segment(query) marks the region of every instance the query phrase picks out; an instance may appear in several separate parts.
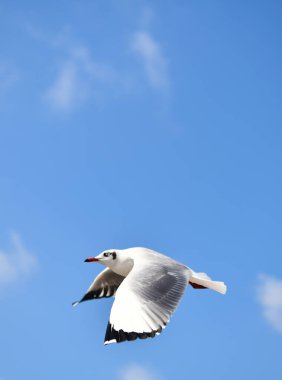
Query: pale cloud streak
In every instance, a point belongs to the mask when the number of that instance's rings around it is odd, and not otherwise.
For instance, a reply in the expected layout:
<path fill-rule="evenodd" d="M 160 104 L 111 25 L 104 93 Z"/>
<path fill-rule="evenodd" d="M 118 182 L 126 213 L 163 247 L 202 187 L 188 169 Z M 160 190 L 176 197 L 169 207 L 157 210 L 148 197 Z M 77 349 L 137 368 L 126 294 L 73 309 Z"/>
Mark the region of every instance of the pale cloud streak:
<path fill-rule="evenodd" d="M 159 376 L 152 372 L 152 371 L 141 366 L 136 364 L 132 364 L 125 368 L 123 370 L 121 373 L 120 380 L 161 380 Z"/>
<path fill-rule="evenodd" d="M 111 85 L 115 78 L 115 74 L 114 70 L 104 64 L 98 63 L 93 60 L 89 51 L 87 48 L 80 46 L 76 47 L 70 48 L 68 54 L 68 59 L 61 65 L 56 78 L 52 84 L 46 92 L 45 97 L 51 106 L 62 111 L 69 111 L 88 98 L 92 92 L 93 94 L 99 85 Z"/>
<path fill-rule="evenodd" d="M 38 262 L 35 256 L 34 256 L 25 248 L 19 235 L 14 232 L 11 236 L 12 249 L 11 252 L 4 250 L 0 250 L 0 287 L 1 287 L 14 282 L 21 281 L 23 277 L 27 277 L 33 273 L 38 267 Z"/>
<path fill-rule="evenodd" d="M 139 31 L 134 34 L 132 42 L 132 50 L 141 61 L 144 67 L 145 72 L 149 82 L 152 87 L 156 89 L 166 89 L 169 83 L 168 76 L 168 65 L 167 61 L 162 52 L 160 44 L 146 31 Z"/>
<path fill-rule="evenodd" d="M 65 62 L 61 67 L 57 77 L 46 93 L 46 98 L 54 108 L 63 110 L 67 110 L 75 104 L 79 99 L 81 95 L 81 90 L 79 87 L 77 75 L 77 68 L 75 64 L 71 62 Z"/>
<path fill-rule="evenodd" d="M 260 282 L 257 291 L 258 300 L 262 308 L 263 315 L 266 320 L 276 331 L 282 334 L 282 280 L 276 278 L 268 275 L 259 275 Z"/>
<path fill-rule="evenodd" d="M 92 102 L 102 102 L 110 97 L 118 97 L 138 92 L 140 86 L 143 82 L 138 74 L 136 69 L 132 67 L 131 62 L 126 62 L 124 65 L 117 67 L 114 62 L 102 62 L 92 55 L 92 51 L 83 43 L 81 43 L 73 36 L 70 28 L 65 28 L 55 36 L 50 36 L 31 25 L 27 25 L 27 31 L 33 38 L 49 46 L 52 50 L 57 51 L 58 55 L 56 59 L 57 65 L 53 78 L 42 92 L 42 97 L 45 102 L 55 110 L 62 112 L 70 112 L 77 108 L 89 100 Z M 143 16 L 142 27 L 129 38 L 130 46 L 120 46 L 126 50 L 130 48 L 131 53 L 134 53 L 134 58 L 138 58 L 144 71 L 147 81 L 152 88 L 166 93 L 169 88 L 168 67 L 168 62 L 164 55 L 160 44 L 147 30 L 153 14 L 150 8 L 145 8 Z"/>

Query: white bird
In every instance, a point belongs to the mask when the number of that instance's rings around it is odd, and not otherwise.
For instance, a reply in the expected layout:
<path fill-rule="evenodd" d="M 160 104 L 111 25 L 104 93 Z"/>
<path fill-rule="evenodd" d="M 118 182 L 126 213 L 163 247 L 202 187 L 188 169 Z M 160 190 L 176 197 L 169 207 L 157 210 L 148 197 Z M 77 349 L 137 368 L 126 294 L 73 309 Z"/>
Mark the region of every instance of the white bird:
<path fill-rule="evenodd" d="M 160 334 L 165 327 L 189 284 L 194 288 L 200 289 L 209 288 L 223 294 L 226 294 L 227 287 L 223 282 L 213 281 L 204 273 L 197 273 L 186 266 L 164 255 L 150 249 L 137 247 L 122 250 L 114 249 L 104 251 L 96 257 L 86 259 L 85 262 L 98 262 L 107 267 L 95 279 L 81 300 L 73 303 L 73 307 L 84 301 L 100 298 L 116 296 L 112 307 L 104 341 L 105 344 L 116 343 L 138 339 L 145 339 Z"/>

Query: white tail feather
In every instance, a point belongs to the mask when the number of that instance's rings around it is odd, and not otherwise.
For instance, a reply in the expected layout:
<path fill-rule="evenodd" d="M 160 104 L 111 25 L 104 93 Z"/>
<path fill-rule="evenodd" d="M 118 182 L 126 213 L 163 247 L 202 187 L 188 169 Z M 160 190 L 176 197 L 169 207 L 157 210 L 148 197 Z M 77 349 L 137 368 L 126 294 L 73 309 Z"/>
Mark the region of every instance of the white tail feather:
<path fill-rule="evenodd" d="M 224 283 L 224 282 L 215 281 L 211 280 L 209 276 L 207 274 L 203 273 L 197 273 L 192 271 L 192 275 L 190 279 L 189 278 L 189 282 L 214 290 L 222 294 L 225 294 L 227 290 L 227 286 Z"/>

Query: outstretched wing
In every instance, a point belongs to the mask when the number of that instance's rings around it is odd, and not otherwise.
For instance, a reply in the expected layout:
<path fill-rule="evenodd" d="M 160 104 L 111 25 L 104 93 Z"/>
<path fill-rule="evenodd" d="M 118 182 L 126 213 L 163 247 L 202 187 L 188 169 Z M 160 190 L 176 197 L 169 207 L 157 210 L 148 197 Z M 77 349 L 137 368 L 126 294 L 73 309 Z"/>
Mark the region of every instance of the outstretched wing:
<path fill-rule="evenodd" d="M 108 268 L 104 269 L 95 279 L 85 294 L 80 301 L 73 302 L 73 307 L 80 303 L 86 301 L 98 298 L 111 297 L 115 294 L 118 288 L 124 279 L 124 277 L 117 274 Z"/>
<path fill-rule="evenodd" d="M 169 321 L 170 317 L 175 310 L 188 284 L 191 272 L 188 268 L 162 255 L 146 255 L 145 259 L 140 257 L 134 258 L 134 264 L 133 268 L 121 285 L 118 290 L 113 304 L 105 337 L 105 344 L 134 340 L 138 338 L 144 339 L 159 334 Z"/>

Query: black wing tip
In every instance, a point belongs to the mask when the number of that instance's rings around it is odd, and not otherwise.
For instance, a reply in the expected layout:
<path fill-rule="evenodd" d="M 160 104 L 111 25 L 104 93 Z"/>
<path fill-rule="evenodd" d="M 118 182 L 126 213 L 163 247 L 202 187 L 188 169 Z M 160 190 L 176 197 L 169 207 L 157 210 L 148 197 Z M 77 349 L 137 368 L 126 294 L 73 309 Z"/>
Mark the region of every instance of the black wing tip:
<path fill-rule="evenodd" d="M 100 288 L 95 290 L 91 290 L 84 295 L 80 302 L 89 301 L 94 299 L 107 298 L 113 297 L 116 291 L 116 290 L 114 287 L 110 286 L 105 286 L 104 288 Z"/>
<path fill-rule="evenodd" d="M 138 339 L 143 339 L 152 338 L 161 333 L 163 328 L 161 327 L 160 326 L 158 330 L 153 330 L 149 332 L 144 332 L 140 333 L 134 332 L 126 332 L 121 329 L 117 331 L 114 328 L 109 322 L 107 326 L 104 343 L 106 345 L 113 343 L 120 343 L 126 341 L 132 341 Z"/>

